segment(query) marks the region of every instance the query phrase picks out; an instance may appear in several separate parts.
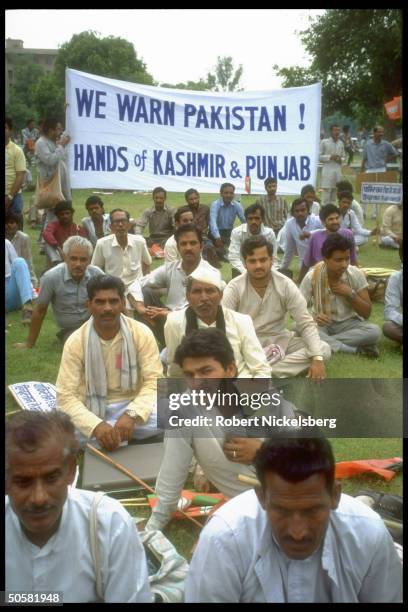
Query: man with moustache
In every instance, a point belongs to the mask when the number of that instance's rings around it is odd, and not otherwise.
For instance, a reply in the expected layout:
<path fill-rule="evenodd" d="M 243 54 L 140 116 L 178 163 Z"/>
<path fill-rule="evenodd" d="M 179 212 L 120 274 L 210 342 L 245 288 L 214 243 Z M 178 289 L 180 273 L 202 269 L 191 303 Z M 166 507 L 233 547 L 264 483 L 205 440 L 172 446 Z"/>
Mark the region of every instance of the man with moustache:
<path fill-rule="evenodd" d="M 332 204 L 327 204 L 321 208 L 319 215 L 321 221 L 325 229 L 317 230 L 311 234 L 308 246 L 304 256 L 298 279 L 299 285 L 311 266 L 312 267 L 318 262 L 322 260 L 322 256 L 321 252 L 322 246 L 328 236 L 334 233 L 337 233 L 347 238 L 351 241 L 351 248 L 350 255 L 352 264 L 357 266 L 357 260 L 355 250 L 355 243 L 353 233 L 351 230 L 341 227 L 340 213 L 340 209 L 336 206 Z"/>
<path fill-rule="evenodd" d="M 322 225 L 318 216 L 310 212 L 310 203 L 306 199 L 301 197 L 294 200 L 291 206 L 291 213 L 292 217 L 287 220 L 284 227 L 285 235 L 285 243 L 284 256 L 280 268 L 281 272 L 289 270 L 290 263 L 294 255 L 298 254 L 298 265 L 301 266 L 310 238 L 312 232 L 317 229 L 321 229 Z"/>
<path fill-rule="evenodd" d="M 86 238 L 79 236 L 72 236 L 66 240 L 63 246 L 64 262 L 47 271 L 41 278 L 39 295 L 32 316 L 27 342 L 12 344 L 16 348 L 34 348 L 39 335 L 50 303 L 52 308 L 55 320 L 59 328 L 57 337 L 64 343 L 71 333 L 77 329 L 89 318 L 90 314 L 87 308 L 87 284 L 90 279 L 104 273 L 101 269 L 90 264 L 93 249 L 91 244 Z"/>
<path fill-rule="evenodd" d="M 251 236 L 262 235 L 272 244 L 274 261 L 277 267 L 277 253 L 278 249 L 277 240 L 273 229 L 264 225 L 265 221 L 265 209 L 261 204 L 255 203 L 245 208 L 245 217 L 247 222 L 240 225 L 232 230 L 228 256 L 229 261 L 232 267 L 232 279 L 246 271 L 240 255 L 241 247 L 244 241 Z"/>
<path fill-rule="evenodd" d="M 137 309 L 138 313 L 149 326 L 151 326 L 160 344 L 165 345 L 164 333 L 163 331 L 166 318 L 171 311 L 183 308 L 187 305 L 185 283 L 187 278 L 198 266 L 202 266 L 206 269 L 215 270 L 208 262 L 202 259 L 202 251 L 203 241 L 201 231 L 193 224 L 186 224 L 179 227 L 174 234 L 181 260 L 167 263 L 157 268 L 139 282 L 142 286 L 144 306 L 139 305 Z M 137 293 L 139 286 L 134 286 L 129 288 L 129 300 L 133 305 L 137 299 Z M 167 295 L 165 301 L 165 305 L 161 302 L 158 290 L 166 290 Z"/>
<path fill-rule="evenodd" d="M 105 275 L 90 279 L 87 286 L 88 298 L 87 305 L 91 318 L 68 338 L 64 348 L 56 384 L 57 394 L 57 409 L 66 413 L 82 436 L 83 441 L 95 438 L 98 444 L 105 450 L 112 451 L 133 438 L 141 439 L 157 435 L 156 399 L 157 379 L 162 377 L 162 368 L 156 343 L 152 333 L 146 326 L 122 314 L 125 307 L 125 286 L 120 278 Z"/>
<path fill-rule="evenodd" d="M 323 438 L 295 437 L 276 437 L 266 440 L 254 459 L 259 485 L 227 502 L 210 517 L 203 530 L 193 556 L 186 582 L 185 599 L 187 603 L 205 602 L 212 603 L 402 603 L 402 566 L 391 538 L 380 516 L 360 501 L 342 493 L 340 484 L 335 481 L 335 462 L 330 443 Z"/>
<path fill-rule="evenodd" d="M 174 361 L 175 353 L 183 337 L 196 329 L 204 329 L 217 328 L 225 333 L 233 349 L 238 377 L 245 377 L 270 378 L 270 368 L 255 332 L 254 326 L 250 317 L 221 306 L 222 292 L 225 285 L 219 272 L 198 267 L 187 277 L 186 294 L 188 304 L 186 308 L 169 313 L 164 329 L 167 351 L 168 376 L 182 376 L 182 370 Z"/>
<path fill-rule="evenodd" d="M 351 243 L 348 239 L 338 233 L 332 233 L 325 241 L 322 247 L 322 253 L 323 261 L 318 263 L 303 279 L 300 289 L 308 304 L 312 306 L 314 318 L 317 323 L 320 338 L 330 346 L 333 352 L 343 352 L 351 354 L 360 354 L 376 359 L 379 355 L 377 344 L 381 334 L 381 330 L 377 325 L 367 322 L 371 312 L 371 302 L 368 292 L 368 283 L 364 273 L 354 266 L 350 266 Z"/>
<path fill-rule="evenodd" d="M 10 592 L 28 592 L 32 594 L 50 592 L 51 599 L 44 600 L 53 603 L 56 592 L 60 592 L 60 603 L 88 603 L 102 601 L 107 603 L 152 602 L 145 553 L 132 518 L 117 500 L 104 496 L 98 502 L 96 493 L 71 487 L 75 477 L 79 447 L 72 422 L 67 416 L 55 411 L 44 413 L 21 411 L 8 421 L 6 433 L 6 453 L 5 556 L 6 590 Z M 95 565 L 90 544 L 90 516 L 97 502 L 97 534 L 102 580 L 102 593 L 98 593 Z"/>
<path fill-rule="evenodd" d="M 326 375 L 324 361 L 330 357 L 330 348 L 325 342 L 321 342 L 317 330 L 317 326 L 307 309 L 306 301 L 292 280 L 272 268 L 273 259 L 272 246 L 263 236 L 256 236 L 247 239 L 242 246 L 241 254 L 245 264 L 246 272 L 232 280 L 224 290 L 222 305 L 238 312 L 251 316 L 257 336 L 272 366 L 272 376 L 281 377 L 291 377 L 307 371 L 307 376 L 317 380 L 325 379 Z M 287 314 L 292 316 L 296 326 L 296 332 L 286 329 Z"/>

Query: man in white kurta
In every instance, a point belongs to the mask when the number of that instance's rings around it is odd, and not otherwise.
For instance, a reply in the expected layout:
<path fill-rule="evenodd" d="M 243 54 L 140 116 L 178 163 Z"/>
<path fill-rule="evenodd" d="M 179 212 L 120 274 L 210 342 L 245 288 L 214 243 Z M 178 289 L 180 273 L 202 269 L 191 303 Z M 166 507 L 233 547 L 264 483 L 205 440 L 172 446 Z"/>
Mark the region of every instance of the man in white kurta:
<path fill-rule="evenodd" d="M 369 603 L 393 603 L 402 601 L 402 567 L 391 538 L 378 514 L 361 502 L 343 493 L 337 509 L 332 512 L 322 547 L 305 560 L 290 560 L 282 551 L 273 536 L 266 512 L 262 508 L 253 489 L 233 498 L 212 515 L 201 533 L 199 543 L 194 553 L 186 583 L 185 599 L 187 603 L 205 602 L 210 603 Z"/>
<path fill-rule="evenodd" d="M 224 283 L 218 270 L 211 270 L 199 267 L 188 276 L 186 296 L 189 304 L 187 308 L 171 312 L 167 318 L 164 330 L 167 350 L 168 375 L 173 377 L 182 376 L 182 370 L 174 361 L 175 352 L 186 332 L 187 324 L 187 312 L 189 308 L 198 329 L 205 329 L 217 327 L 217 318 L 220 314 L 219 309 L 221 309 L 226 335 L 232 347 L 239 377 L 247 377 L 270 378 L 270 367 L 255 332 L 254 326 L 250 317 L 220 306 Z"/>
<path fill-rule="evenodd" d="M 264 348 L 272 344 L 278 345 L 285 357 L 272 365 L 272 376 L 281 377 L 292 377 L 315 366 L 319 371 L 317 378 L 325 377 L 323 360 L 330 358 L 330 347 L 320 340 L 316 324 L 307 310 L 306 301 L 295 284 L 287 277 L 271 268 L 272 253 L 267 251 L 266 241 L 260 237 L 251 239 L 255 246 L 253 250 L 256 266 L 264 267 L 264 276 L 260 277 L 261 272 L 253 266 L 250 255 L 246 256 L 245 261 L 247 271 L 231 281 L 224 290 L 222 305 L 235 311 L 249 315 L 253 322 L 257 336 Z M 291 315 L 296 325 L 296 332 L 286 329 L 288 313 Z M 256 286 L 263 281 L 262 286 Z"/>
<path fill-rule="evenodd" d="M 328 441 L 321 438 L 292 438 L 287 439 L 273 438 L 266 440 L 254 458 L 259 485 L 229 501 L 212 515 L 203 530 L 194 553 L 186 583 L 185 602 L 238 603 L 394 603 L 402 601 L 402 566 L 390 535 L 378 514 L 360 501 L 341 494 L 340 484 L 334 480 L 334 457 Z"/>
<path fill-rule="evenodd" d="M 330 126 L 330 137 L 320 141 L 319 161 L 323 163 L 321 175 L 322 201 L 323 205 L 336 202 L 336 184 L 342 179 L 341 166 L 346 159 L 345 154 L 344 145 L 340 138 L 340 128 L 336 125 Z"/>
<path fill-rule="evenodd" d="M 6 545 L 6 590 L 45 593 L 46 591 L 61 592 L 63 603 L 84 603 L 101 601 L 118 603 L 133 602 L 151 602 L 145 553 L 132 518 L 118 501 L 105 496 L 101 499 L 96 511 L 97 520 L 96 531 L 102 580 L 102 588 L 99 597 L 96 586 L 96 567 L 92 556 L 90 542 L 90 521 L 91 509 L 96 493 L 72 488 L 76 469 L 76 456 L 78 449 L 74 427 L 67 416 L 57 412 L 41 413 L 22 411 L 8 423 L 6 441 L 6 485 L 8 494 L 5 505 Z"/>
<path fill-rule="evenodd" d="M 129 233 L 130 225 L 130 216 L 128 212 L 121 209 L 114 209 L 110 214 L 111 229 L 113 233 L 97 240 L 94 252 L 92 258 L 91 264 L 101 268 L 106 274 L 118 277 L 124 282 L 126 289 L 126 296 L 130 291 L 130 287 L 135 280 L 139 280 L 146 274 L 148 274 L 152 260 L 147 247 L 146 240 L 140 235 L 134 235 Z M 127 300 L 127 308 L 131 311 L 131 306 Z"/>

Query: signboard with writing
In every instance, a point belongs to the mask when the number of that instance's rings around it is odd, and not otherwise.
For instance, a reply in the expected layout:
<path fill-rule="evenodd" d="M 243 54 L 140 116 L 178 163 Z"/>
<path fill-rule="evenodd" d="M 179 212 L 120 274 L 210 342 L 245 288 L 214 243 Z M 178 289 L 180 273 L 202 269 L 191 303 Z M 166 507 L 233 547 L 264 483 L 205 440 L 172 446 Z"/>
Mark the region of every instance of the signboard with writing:
<path fill-rule="evenodd" d="M 66 91 L 67 101 L 66 128 L 71 137 L 69 148 L 69 167 L 72 186 L 76 188 L 101 188 L 105 189 L 150 190 L 159 185 L 169 190 L 180 192 L 192 187 L 207 193 L 218 192 L 222 182 L 233 182 L 238 193 L 244 193 L 250 183 L 252 193 L 264 193 L 263 180 L 270 176 L 277 178 L 279 193 L 298 195 L 306 182 L 315 184 L 319 151 L 321 103 L 321 84 L 279 90 L 248 92 L 224 92 L 194 91 L 156 87 L 101 77 L 66 68 Z"/>
<path fill-rule="evenodd" d="M 363 182 L 361 185 L 361 203 L 377 203 L 400 204 L 402 200 L 402 183 L 373 183 Z"/>
<path fill-rule="evenodd" d="M 23 410 L 38 411 L 47 412 L 55 409 L 56 405 L 56 388 L 52 383 L 34 382 L 17 383 L 9 385 L 8 387 L 15 400 Z"/>

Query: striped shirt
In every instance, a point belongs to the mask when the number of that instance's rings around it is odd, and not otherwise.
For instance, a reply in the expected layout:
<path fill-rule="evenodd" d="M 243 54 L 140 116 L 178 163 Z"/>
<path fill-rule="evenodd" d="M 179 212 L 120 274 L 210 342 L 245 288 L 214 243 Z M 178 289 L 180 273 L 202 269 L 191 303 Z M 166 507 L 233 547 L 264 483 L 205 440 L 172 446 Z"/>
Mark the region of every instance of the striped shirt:
<path fill-rule="evenodd" d="M 256 204 L 259 204 L 263 206 L 265 210 L 265 218 L 264 222 L 265 226 L 270 227 L 277 233 L 282 228 L 285 223 L 289 213 L 288 205 L 285 199 L 280 196 L 276 196 L 273 200 L 269 199 L 268 195 L 264 195 L 257 199 Z"/>

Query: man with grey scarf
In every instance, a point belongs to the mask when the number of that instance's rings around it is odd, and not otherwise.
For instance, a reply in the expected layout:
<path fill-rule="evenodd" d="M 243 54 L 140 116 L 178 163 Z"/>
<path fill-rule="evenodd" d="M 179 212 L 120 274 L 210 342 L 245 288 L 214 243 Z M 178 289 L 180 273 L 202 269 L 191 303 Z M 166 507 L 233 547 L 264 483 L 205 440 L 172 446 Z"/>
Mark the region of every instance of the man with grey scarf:
<path fill-rule="evenodd" d="M 57 389 L 57 409 L 68 414 L 77 429 L 85 439 L 94 438 L 104 450 L 112 451 L 133 438 L 142 439 L 157 434 L 156 399 L 157 379 L 163 376 L 157 345 L 152 333 L 146 326 L 123 315 L 125 303 L 123 282 L 118 278 L 106 275 L 91 279 L 87 286 L 89 311 L 92 317 L 71 336 L 65 344 L 56 385 Z"/>

